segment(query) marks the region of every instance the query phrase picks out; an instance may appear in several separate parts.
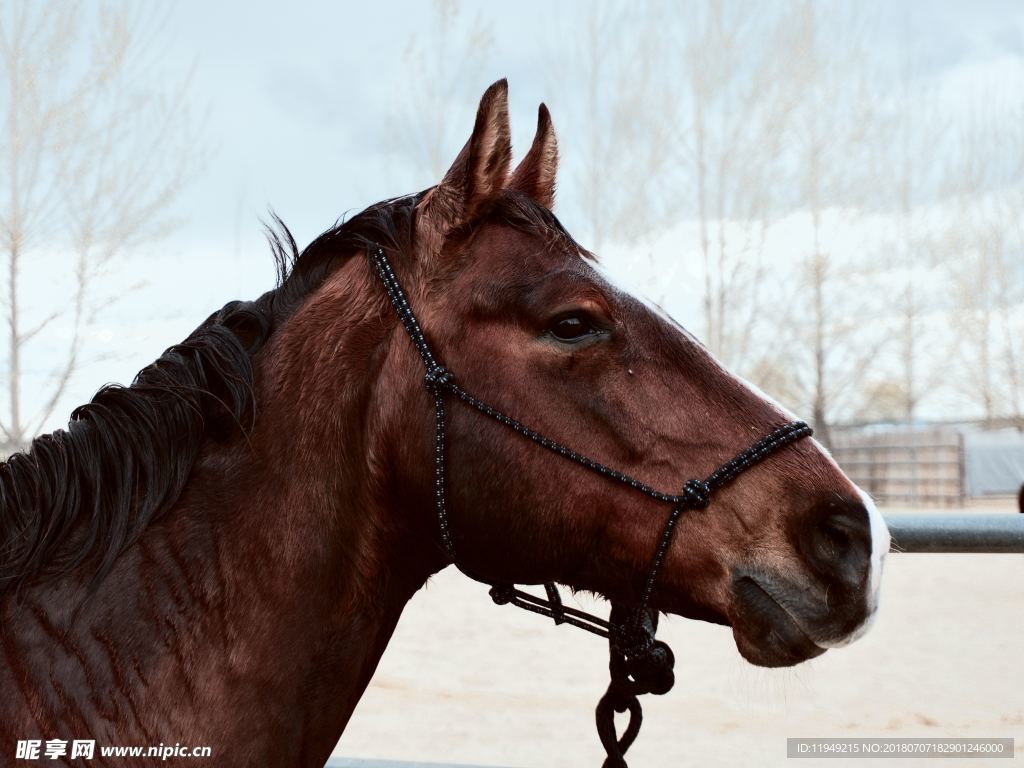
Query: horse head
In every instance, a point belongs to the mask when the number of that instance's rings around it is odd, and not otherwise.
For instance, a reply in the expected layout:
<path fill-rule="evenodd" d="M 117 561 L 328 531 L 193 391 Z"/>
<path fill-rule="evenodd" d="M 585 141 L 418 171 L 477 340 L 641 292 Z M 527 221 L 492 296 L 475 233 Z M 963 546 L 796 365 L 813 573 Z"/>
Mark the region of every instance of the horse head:
<path fill-rule="evenodd" d="M 552 214 L 558 153 L 553 124 L 542 104 L 533 146 L 513 171 L 505 81 L 484 93 L 471 137 L 439 184 L 416 200 L 414 232 L 399 269 L 429 343 L 461 383 L 476 396 L 543 434 L 657 488 L 679 489 L 687 478 L 700 478 L 792 416 L 749 384 L 726 370 L 698 340 L 666 316 L 613 284 Z M 717 493 L 710 507 L 687 511 L 679 521 L 651 602 L 657 610 L 730 625 L 739 651 L 752 663 L 767 666 L 792 665 L 858 637 L 876 612 L 880 571 L 890 538 L 877 510 L 816 441 L 805 439 L 786 448 Z M 494 582 L 529 583 L 558 582 L 627 604 L 636 604 L 669 511 L 665 504 L 556 457 L 478 413 L 452 407 L 447 424 L 448 517 L 461 566 Z M 394 455 L 401 503 L 429 519 L 434 497 L 430 395 L 416 378 L 406 377 L 399 408 L 410 430 Z M 390 370 L 421 370 L 413 348 L 395 322 L 388 349 Z"/>

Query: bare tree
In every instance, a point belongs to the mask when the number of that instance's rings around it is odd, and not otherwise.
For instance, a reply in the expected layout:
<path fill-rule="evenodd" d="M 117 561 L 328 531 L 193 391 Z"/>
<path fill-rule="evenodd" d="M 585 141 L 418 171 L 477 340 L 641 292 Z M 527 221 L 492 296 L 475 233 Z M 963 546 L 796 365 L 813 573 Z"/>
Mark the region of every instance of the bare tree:
<path fill-rule="evenodd" d="M 83 359 L 83 333 L 112 297 L 98 291 L 99 276 L 127 249 L 163 234 L 172 223 L 166 210 L 195 166 L 195 144 L 186 102 L 187 80 L 166 91 L 146 87 L 153 50 L 165 18 L 114 5 L 87 15 L 79 3 L 10 1 L 0 12 L 0 62 L 7 99 L 2 103 L 0 149 L 0 248 L 6 261 L 2 300 L 8 327 L 7 413 L 0 423 L 5 449 L 22 447 L 48 419 Z M 24 388 L 25 364 L 31 345 L 47 338 L 52 347 L 60 338 L 50 332 L 58 320 L 69 328 L 63 349 L 52 362 L 47 391 L 32 393 L 39 409 L 27 413 Z M 51 295 L 51 306 L 30 305 L 22 286 L 31 269 L 55 269 L 59 278 L 70 275 L 70 295 Z"/>
<path fill-rule="evenodd" d="M 936 293 L 926 278 L 930 264 L 934 262 L 938 236 L 933 217 L 928 215 L 929 204 L 934 204 L 939 197 L 941 164 L 935 162 L 936 151 L 947 144 L 949 123 L 936 107 L 932 93 L 915 84 L 914 62 L 908 38 L 895 99 L 894 136 L 890 166 L 894 177 L 892 187 L 895 192 L 895 247 L 890 262 L 900 267 L 895 282 L 897 293 L 894 302 L 898 315 L 895 339 L 899 347 L 898 362 L 901 373 L 898 383 L 902 402 L 900 417 L 909 424 L 915 420 L 920 402 L 942 381 L 941 366 L 928 363 L 923 345 L 928 341 L 927 315 L 936 309 Z"/>
<path fill-rule="evenodd" d="M 791 305 L 807 307 L 791 326 L 796 332 L 787 346 L 797 369 L 811 373 L 800 385 L 807 392 L 817 436 L 828 446 L 830 439 L 830 425 L 844 398 L 864 383 L 864 373 L 887 340 L 887 334 L 865 322 L 878 312 L 870 305 L 877 292 L 872 284 L 876 265 L 868 263 L 867 257 L 844 261 L 829 244 L 843 222 L 864 205 L 879 165 L 870 152 L 884 140 L 880 134 L 885 128 L 871 92 L 864 51 L 862 22 L 853 6 L 848 17 L 837 23 L 835 8 L 829 7 L 830 25 L 822 24 L 820 4 L 805 2 L 794 20 L 801 42 L 795 55 L 805 75 L 797 84 L 801 90 L 788 135 L 792 166 L 797 169 L 797 203 L 808 214 L 810 239 L 796 277 L 797 292 Z"/>
<path fill-rule="evenodd" d="M 655 72 L 660 58 L 672 43 L 661 20 L 673 6 L 649 6 L 640 14 L 631 3 L 588 3 L 582 25 L 558 25 L 553 32 L 559 36 L 550 49 L 557 51 L 552 69 L 560 74 L 551 83 L 552 94 L 568 103 L 579 99 L 578 93 L 565 93 L 564 88 L 583 86 L 581 111 L 558 113 L 562 133 L 574 140 L 562 144 L 562 159 L 568 170 L 562 173 L 575 176 L 572 201 L 566 201 L 587 229 L 586 243 L 598 252 L 609 243 L 631 243 L 666 223 L 677 208 L 667 197 L 667 181 L 672 162 L 672 86 Z"/>
<path fill-rule="evenodd" d="M 479 94 L 494 78 L 480 67 L 493 38 L 492 28 L 478 15 L 466 18 L 460 0 L 432 0 L 429 24 L 422 32 L 414 33 L 409 40 L 404 54 L 407 76 L 404 81 L 405 97 L 402 102 L 406 111 L 397 120 L 414 157 L 433 182 L 439 181 L 457 150 L 467 123 L 470 106 L 476 104 Z M 479 73 L 479 77 L 466 77 L 467 73 Z"/>
<path fill-rule="evenodd" d="M 949 208 L 949 227 L 944 260 L 958 290 L 954 329 L 957 343 L 951 352 L 964 363 L 965 374 L 959 383 L 962 392 L 980 406 L 987 422 L 1006 415 L 1024 428 L 1024 356 L 1019 342 L 1024 336 L 1024 189 L 1019 180 L 1024 169 L 1024 132 L 1021 128 L 1022 111 L 993 108 L 989 99 L 989 108 L 980 107 L 972 112 L 974 119 L 962 128 L 956 159 L 951 168 L 948 183 L 953 194 Z"/>
<path fill-rule="evenodd" d="M 692 209 L 696 219 L 703 276 L 704 341 L 720 358 L 733 367 L 744 368 L 753 325 L 759 313 L 766 267 L 762 258 L 767 232 L 775 216 L 785 210 L 781 193 L 785 185 L 780 159 L 789 114 L 797 100 L 805 74 L 794 67 L 793 49 L 797 30 L 790 5 L 778 5 L 769 13 L 752 0 L 707 0 L 672 19 L 680 45 L 682 75 L 677 101 L 680 111 L 674 157 L 681 165 L 683 187 L 692 190 Z"/>

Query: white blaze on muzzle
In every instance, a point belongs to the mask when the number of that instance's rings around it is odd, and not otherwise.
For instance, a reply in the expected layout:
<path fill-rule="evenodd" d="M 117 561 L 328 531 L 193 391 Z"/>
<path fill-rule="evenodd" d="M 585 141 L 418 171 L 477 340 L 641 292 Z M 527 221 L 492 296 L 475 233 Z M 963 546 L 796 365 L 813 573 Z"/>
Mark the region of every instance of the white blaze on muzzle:
<path fill-rule="evenodd" d="M 817 643 L 823 647 L 832 648 L 843 647 L 863 637 L 872 626 L 877 616 L 882 572 L 886 556 L 890 548 L 891 538 L 886 522 L 874 502 L 868 494 L 858 487 L 857 489 L 868 515 L 871 546 L 865 600 L 865 619 L 850 635 L 837 641 Z"/>

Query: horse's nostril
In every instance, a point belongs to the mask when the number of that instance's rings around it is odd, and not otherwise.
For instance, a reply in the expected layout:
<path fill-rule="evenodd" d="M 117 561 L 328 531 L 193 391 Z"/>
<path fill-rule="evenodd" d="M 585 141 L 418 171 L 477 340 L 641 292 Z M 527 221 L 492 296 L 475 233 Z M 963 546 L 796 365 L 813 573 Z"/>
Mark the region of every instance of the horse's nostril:
<path fill-rule="evenodd" d="M 829 501 L 823 509 L 819 508 L 815 517 L 816 524 L 808 527 L 810 535 L 805 539 L 806 554 L 824 572 L 845 577 L 850 580 L 858 580 L 865 574 L 868 567 L 870 554 L 870 529 L 868 512 L 860 501 Z"/>
<path fill-rule="evenodd" d="M 845 554 L 851 543 L 850 538 L 844 526 L 839 526 L 833 525 L 831 521 L 827 521 L 822 528 L 821 534 L 823 542 L 832 553 L 837 557 Z"/>
<path fill-rule="evenodd" d="M 821 533 L 836 549 L 844 551 L 850 547 L 858 535 L 865 539 L 869 534 L 866 510 L 862 510 L 859 514 L 850 514 L 846 509 L 832 513 L 826 517 L 821 526 Z"/>

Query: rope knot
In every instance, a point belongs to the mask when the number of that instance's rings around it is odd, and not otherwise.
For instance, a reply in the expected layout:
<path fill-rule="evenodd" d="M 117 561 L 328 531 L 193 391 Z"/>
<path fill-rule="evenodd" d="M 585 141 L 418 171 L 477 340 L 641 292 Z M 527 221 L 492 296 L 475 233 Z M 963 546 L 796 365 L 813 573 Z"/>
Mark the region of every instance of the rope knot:
<path fill-rule="evenodd" d="M 674 686 L 674 656 L 668 645 L 661 641 L 654 641 L 641 654 L 626 658 L 626 669 L 636 685 L 638 693 L 651 693 L 655 695 L 661 695 L 668 692 Z"/>
<path fill-rule="evenodd" d="M 687 481 L 684 487 L 683 492 L 687 498 L 690 507 L 700 509 L 706 508 L 710 502 L 710 497 L 711 489 L 705 481 L 701 480 L 692 479 Z"/>
<path fill-rule="evenodd" d="M 427 371 L 424 380 L 426 388 L 432 393 L 436 395 L 448 391 L 454 382 L 454 378 L 450 371 L 439 365 L 436 364 Z"/>
<path fill-rule="evenodd" d="M 504 605 L 509 603 L 514 599 L 515 587 L 512 585 L 493 585 L 489 591 L 490 596 L 496 605 Z"/>

